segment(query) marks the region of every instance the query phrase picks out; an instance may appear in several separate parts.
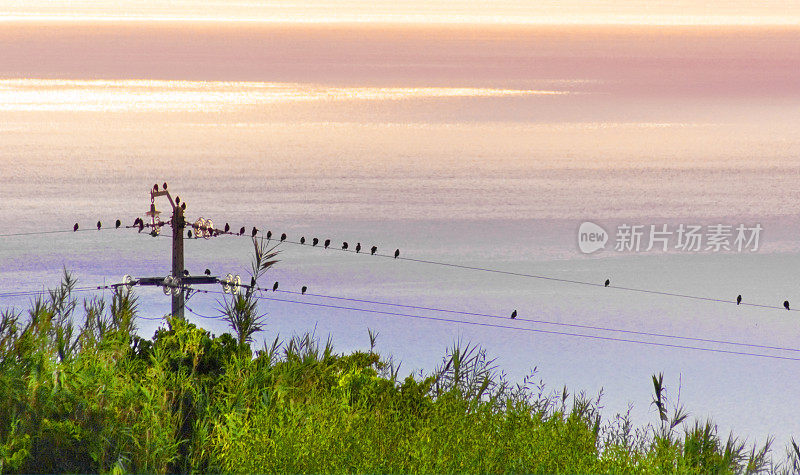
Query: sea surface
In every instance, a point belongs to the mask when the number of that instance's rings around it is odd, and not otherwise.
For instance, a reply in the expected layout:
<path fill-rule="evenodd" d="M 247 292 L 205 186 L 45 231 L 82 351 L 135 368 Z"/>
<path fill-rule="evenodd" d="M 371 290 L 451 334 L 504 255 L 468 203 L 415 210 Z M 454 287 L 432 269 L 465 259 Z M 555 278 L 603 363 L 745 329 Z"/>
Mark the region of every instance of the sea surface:
<path fill-rule="evenodd" d="M 187 205 L 187 221 L 210 217 L 216 225 L 288 234 L 288 241 L 332 239 L 331 249 L 283 242 L 279 262 L 259 284 L 297 293 L 304 284 L 312 294 L 356 300 L 266 292 L 259 308 L 269 319 L 256 343 L 311 332 L 323 339 L 330 335 L 338 352 L 369 348 L 368 328 L 379 332 L 377 350 L 402 362 L 401 375 L 432 370 L 455 340 L 480 344 L 514 382 L 534 369 L 550 388 L 603 394 L 606 418 L 629 409 L 636 423 L 659 422 L 651 402 L 651 374 L 663 372 L 669 395 L 702 421 L 708 418 L 752 442 L 775 436 L 778 459 L 791 435 L 800 436 L 797 371 L 800 366 L 800 315 L 781 309 L 784 299 L 800 309 L 800 48 L 800 30 L 791 28 L 350 26 L 5 22 L 0 29 L 0 307 L 25 311 L 32 297 L 6 294 L 54 287 L 66 268 L 83 287 L 119 283 L 123 276 L 164 276 L 170 269 L 169 228 L 156 238 L 128 229 L 94 231 L 95 222 L 130 224 L 149 209 L 151 185 L 165 182 Z M 253 246 L 247 235 L 186 240 L 186 267 L 193 273 L 238 274 L 247 282 Z M 731 249 L 676 249 L 678 228 L 699 225 L 706 240 L 714 225 L 729 226 Z M 221 292 L 191 296 L 186 317 L 217 334 L 229 330 L 218 318 Z M 141 315 L 159 318 L 171 309 L 160 288 L 136 288 Z M 610 234 L 605 249 L 586 255 L 579 248 L 578 228 L 588 220 Z M 644 232 L 640 249 L 616 250 L 618 230 L 641 225 Z M 738 226 L 761 229 L 758 241 L 738 250 L 734 240 Z M 398 248 L 405 260 L 339 251 L 343 242 L 390 255 Z M 648 252 L 650 225 L 672 232 L 666 252 L 658 242 Z M 139 334 L 150 337 L 161 322 L 139 320 Z M 109 290 L 78 294 L 109 298 Z M 155 201 L 166 217 L 167 201 Z"/>

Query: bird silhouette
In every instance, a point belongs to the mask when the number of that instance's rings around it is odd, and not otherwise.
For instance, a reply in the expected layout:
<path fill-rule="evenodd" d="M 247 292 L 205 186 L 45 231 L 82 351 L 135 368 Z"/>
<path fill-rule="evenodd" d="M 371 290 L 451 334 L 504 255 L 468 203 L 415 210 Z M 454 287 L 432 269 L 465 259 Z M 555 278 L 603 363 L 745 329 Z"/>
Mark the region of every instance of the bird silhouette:
<path fill-rule="evenodd" d="M 515 319 L 517 316 L 517 311 L 516 309 L 512 312 L 511 317 L 511 319 Z"/>
<path fill-rule="evenodd" d="M 359 243 L 358 242 L 355 249 L 357 254 L 358 253 L 359 253 L 361 249 L 361 244 Z"/>
<path fill-rule="evenodd" d="M 255 287 L 256 285 L 256 280 L 254 276 L 252 277 L 251 278 L 250 285 L 251 287 Z"/>
<path fill-rule="evenodd" d="M 115 223 L 115 228 L 118 229 L 121 225 L 121 220 L 117 219 Z"/>
<path fill-rule="evenodd" d="M 301 290 L 301 294 L 305 294 L 307 290 L 307 286 L 302 286 Z"/>
<path fill-rule="evenodd" d="M 253 227 L 251 232 L 251 236 L 254 237 L 257 235 L 258 231 L 259 230 L 255 227 Z"/>
<path fill-rule="evenodd" d="M 606 279 L 604 285 L 605 287 L 609 287 L 610 283 L 610 279 Z"/>
<path fill-rule="evenodd" d="M 189 271 L 188 270 L 184 270 L 183 273 L 184 276 L 188 276 L 189 275 Z"/>
<path fill-rule="evenodd" d="M 312 246 L 316 246 L 319 242 L 319 239 L 317 238 L 313 238 L 312 242 Z"/>
<path fill-rule="evenodd" d="M 326 239 L 324 243 L 324 248 L 327 249 L 329 247 L 330 243 L 330 239 Z"/>
<path fill-rule="evenodd" d="M 783 304 L 785 309 L 788 310 L 790 310 L 790 306 L 788 300 L 785 300 Z"/>
<path fill-rule="evenodd" d="M 140 218 L 137 217 L 134 222 L 133 225 L 133 227 L 136 227 L 137 226 L 140 219 Z"/>
<path fill-rule="evenodd" d="M 228 233 L 230 231 L 230 227 L 229 223 L 225 223 L 224 230 L 225 233 Z"/>
<path fill-rule="evenodd" d="M 102 227 L 101 221 L 98 221 L 97 224 L 97 228 L 99 231 Z"/>
<path fill-rule="evenodd" d="M 181 201 L 179 196 L 176 196 L 175 203 L 176 201 L 176 205 L 180 205 Z"/>
<path fill-rule="evenodd" d="M 301 236 L 300 243 L 302 245 L 304 245 L 306 240 L 305 239 L 304 235 L 302 238 Z"/>
<path fill-rule="evenodd" d="M 371 255 L 374 255 L 375 254 L 377 250 L 377 246 L 372 246 L 371 251 Z"/>
<path fill-rule="evenodd" d="M 162 186 L 163 190 L 167 190 L 168 187 L 166 182 L 164 182 Z"/>
<path fill-rule="evenodd" d="M 188 238 L 192 238 L 192 231 L 190 230 L 187 231 L 187 236 Z"/>
<path fill-rule="evenodd" d="M 204 273 L 206 276 L 210 276 L 211 274 L 211 273 L 210 269 L 206 268 L 204 272 Z"/>
<path fill-rule="evenodd" d="M 277 291 L 279 284 L 280 283 L 276 281 L 273 286 L 273 291 Z"/>
<path fill-rule="evenodd" d="M 400 253 L 399 249 L 396 249 L 395 253 L 394 254 L 394 258 L 396 259 L 398 258 Z"/>
<path fill-rule="evenodd" d="M 239 233 L 237 234 L 242 235 L 245 233 L 245 228 L 243 225 L 240 229 Z"/>
<path fill-rule="evenodd" d="M 280 240 L 282 242 L 286 240 L 287 238 L 287 237 L 286 233 L 282 233 Z"/>
<path fill-rule="evenodd" d="M 272 235 L 272 234 L 271 230 L 268 230 L 266 235 L 268 240 L 270 240 Z"/>
<path fill-rule="evenodd" d="M 75 223 L 73 227 L 73 231 L 76 232 L 79 228 L 79 227 L 78 223 Z"/>
<path fill-rule="evenodd" d="M 181 203 L 181 206 L 180 204 L 182 210 L 185 210 L 186 208 L 186 203 L 184 202 L 185 203 Z"/>
<path fill-rule="evenodd" d="M 736 301 L 738 306 L 739 305 L 740 305 L 742 300 L 742 296 L 740 295 L 738 295 Z"/>
<path fill-rule="evenodd" d="M 159 189 L 158 184 L 155 184 L 153 188 L 154 191 L 157 192 L 158 192 Z"/>
<path fill-rule="evenodd" d="M 143 220 L 140 219 L 139 222 L 139 232 L 141 232 L 143 230 L 144 226 Z"/>
<path fill-rule="evenodd" d="M 347 250 L 349 246 L 347 242 L 343 242 L 342 247 L 343 250 Z"/>

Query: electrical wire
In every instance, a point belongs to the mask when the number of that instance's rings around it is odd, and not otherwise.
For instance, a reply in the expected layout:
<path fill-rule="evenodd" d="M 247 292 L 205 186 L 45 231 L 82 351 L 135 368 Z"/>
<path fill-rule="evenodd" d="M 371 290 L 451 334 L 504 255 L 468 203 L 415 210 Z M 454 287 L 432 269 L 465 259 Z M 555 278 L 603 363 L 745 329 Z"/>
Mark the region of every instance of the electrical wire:
<path fill-rule="evenodd" d="M 568 336 L 580 338 L 627 343 L 669 348 L 702 351 L 726 354 L 792 361 L 800 361 L 799 357 L 794 357 L 712 348 L 646 341 L 596 335 L 591 335 L 530 328 L 454 319 L 410 314 L 352 307 L 300 301 L 255 295 L 254 297 L 259 299 L 280 302 L 343 310 L 353 311 L 398 317 L 419 319 L 503 329 L 515 330 L 562 336 Z M 221 291 L 198 290 L 198 292 L 223 294 Z"/>

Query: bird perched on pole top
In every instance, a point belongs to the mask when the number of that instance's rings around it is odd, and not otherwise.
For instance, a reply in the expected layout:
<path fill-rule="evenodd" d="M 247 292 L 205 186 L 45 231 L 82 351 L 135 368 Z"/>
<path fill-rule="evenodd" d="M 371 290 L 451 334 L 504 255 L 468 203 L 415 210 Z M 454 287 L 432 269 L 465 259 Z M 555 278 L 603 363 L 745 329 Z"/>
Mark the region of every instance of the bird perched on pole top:
<path fill-rule="evenodd" d="M 358 242 L 355 249 L 357 254 L 358 253 L 359 253 L 361 249 L 361 244 L 359 243 Z"/>
<path fill-rule="evenodd" d="M 372 246 L 371 251 L 371 255 L 374 255 L 375 254 L 377 250 L 377 246 Z"/>
<path fill-rule="evenodd" d="M 324 243 L 324 247 L 326 250 L 329 246 L 331 241 L 330 239 L 326 239 Z"/>
<path fill-rule="evenodd" d="M 394 258 L 397 259 L 399 257 L 400 253 L 399 249 L 396 249 L 395 253 L 394 254 Z"/>

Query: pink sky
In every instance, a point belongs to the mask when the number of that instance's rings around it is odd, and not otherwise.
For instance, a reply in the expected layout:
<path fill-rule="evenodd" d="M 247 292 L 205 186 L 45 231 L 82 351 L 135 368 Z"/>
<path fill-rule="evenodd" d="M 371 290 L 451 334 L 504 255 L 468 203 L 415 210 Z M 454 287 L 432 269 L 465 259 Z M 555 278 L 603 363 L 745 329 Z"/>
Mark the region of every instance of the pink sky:
<path fill-rule="evenodd" d="M 94 0 L 4 0 L 0 5 L 0 19 L 58 18 L 76 20 L 121 19 L 158 20 L 195 19 L 303 22 L 393 22 L 416 23 L 445 22 L 468 23 L 605 24 L 767 24 L 800 25 L 800 3 L 795 0 L 731 0 L 712 2 L 693 0 L 603 0 L 597 1 L 575 0 L 449 0 L 443 1 L 417 0 L 119 0 L 112 2 L 101 2 Z"/>

